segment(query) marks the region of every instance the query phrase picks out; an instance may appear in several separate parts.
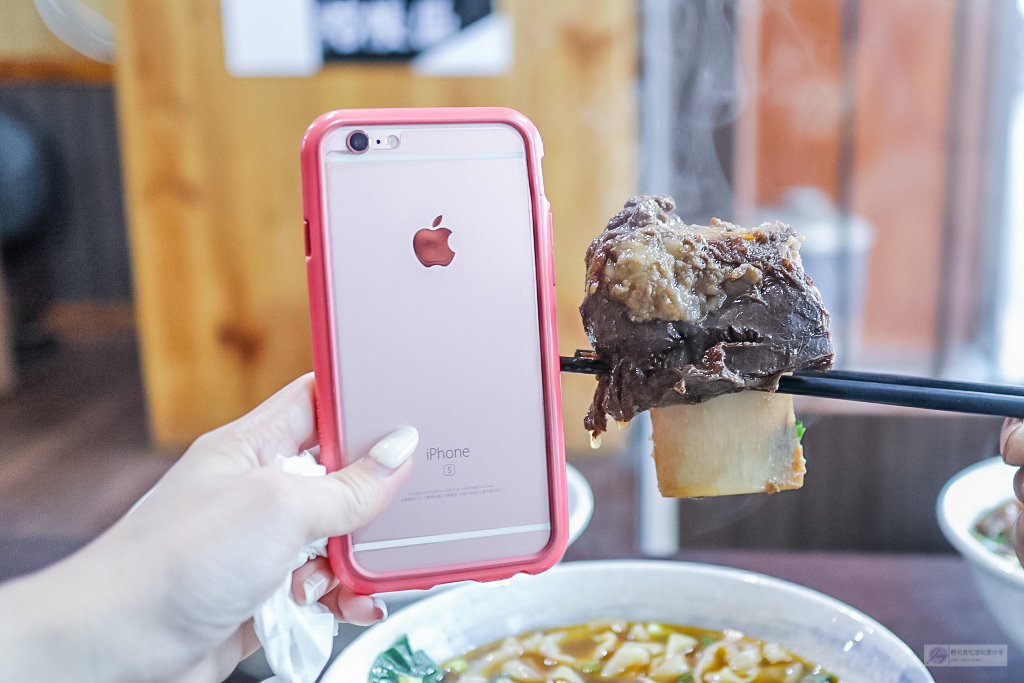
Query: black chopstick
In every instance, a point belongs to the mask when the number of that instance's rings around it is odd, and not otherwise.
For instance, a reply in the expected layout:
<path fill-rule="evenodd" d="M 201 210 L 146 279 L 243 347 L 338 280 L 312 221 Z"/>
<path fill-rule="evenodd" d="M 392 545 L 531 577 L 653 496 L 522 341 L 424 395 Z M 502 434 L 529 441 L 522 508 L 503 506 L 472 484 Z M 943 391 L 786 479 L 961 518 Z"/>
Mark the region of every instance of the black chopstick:
<path fill-rule="evenodd" d="M 960 390 L 914 385 L 906 383 L 886 383 L 834 378 L 829 376 L 832 372 L 819 372 L 814 375 L 805 374 L 780 377 L 779 391 L 783 393 L 946 411 L 1010 417 L 1024 418 L 1024 396 L 968 390 Z"/>
<path fill-rule="evenodd" d="M 582 352 L 577 351 L 575 357 L 560 357 L 562 372 L 567 372 L 583 374 L 596 374 L 607 371 L 606 363 L 593 357 L 582 355 Z"/>
<path fill-rule="evenodd" d="M 980 383 L 958 382 L 900 375 L 832 370 L 828 371 L 801 371 L 780 377 L 778 390 L 782 393 L 937 410 L 988 415 L 1024 418 L 1024 388 L 1020 387 Z M 594 356 L 593 352 L 577 351 L 575 357 L 561 357 L 561 371 L 588 374 L 598 374 L 607 370 L 606 364 Z"/>
<path fill-rule="evenodd" d="M 798 370 L 792 374 L 802 377 L 827 377 L 835 379 L 930 388 L 1004 395 L 1024 397 L 1024 387 L 1005 385 L 944 380 L 882 373 L 874 373 L 839 370 L 818 371 L 812 370 Z"/>

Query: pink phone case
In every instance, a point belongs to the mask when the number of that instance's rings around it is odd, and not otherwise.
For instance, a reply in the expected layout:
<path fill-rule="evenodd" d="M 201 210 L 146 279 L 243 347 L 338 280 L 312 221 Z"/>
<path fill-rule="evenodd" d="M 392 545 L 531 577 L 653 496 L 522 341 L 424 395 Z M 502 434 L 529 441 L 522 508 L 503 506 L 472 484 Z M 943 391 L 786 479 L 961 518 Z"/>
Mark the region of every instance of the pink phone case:
<path fill-rule="evenodd" d="M 335 308 L 328 250 L 324 140 L 331 131 L 343 126 L 491 123 L 506 124 L 520 133 L 525 143 L 533 221 L 539 332 L 549 488 L 548 495 L 551 531 L 547 545 L 538 554 L 501 560 L 383 573 L 367 573 L 354 561 L 351 536 L 331 538 L 328 545 L 331 566 L 342 583 L 360 593 L 429 588 L 437 584 L 463 580 L 487 581 L 507 578 L 517 573 L 537 574 L 551 567 L 564 553 L 568 538 L 568 519 L 556 317 L 550 206 L 544 195 L 541 170 L 542 144 L 537 128 L 523 114 L 507 108 L 430 108 L 339 110 L 323 114 L 310 125 L 303 139 L 301 155 L 307 266 L 317 398 L 317 414 L 322 460 L 330 472 L 341 468 L 347 460 L 341 450 L 343 427 L 336 358 L 337 350 Z"/>

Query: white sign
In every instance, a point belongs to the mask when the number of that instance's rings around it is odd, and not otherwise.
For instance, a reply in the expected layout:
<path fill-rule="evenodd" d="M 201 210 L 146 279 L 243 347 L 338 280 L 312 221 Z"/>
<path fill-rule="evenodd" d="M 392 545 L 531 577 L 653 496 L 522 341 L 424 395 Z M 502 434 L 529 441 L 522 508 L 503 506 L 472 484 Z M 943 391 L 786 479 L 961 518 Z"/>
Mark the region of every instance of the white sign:
<path fill-rule="evenodd" d="M 493 12 L 416 56 L 411 64 L 418 74 L 426 76 L 502 76 L 512 68 L 514 60 L 514 33 L 511 17 L 501 12 Z"/>
<path fill-rule="evenodd" d="M 323 48 L 317 25 L 317 3 L 313 0 L 221 0 L 222 27 L 226 68 L 234 76 L 307 76 L 318 72 L 323 63 Z"/>

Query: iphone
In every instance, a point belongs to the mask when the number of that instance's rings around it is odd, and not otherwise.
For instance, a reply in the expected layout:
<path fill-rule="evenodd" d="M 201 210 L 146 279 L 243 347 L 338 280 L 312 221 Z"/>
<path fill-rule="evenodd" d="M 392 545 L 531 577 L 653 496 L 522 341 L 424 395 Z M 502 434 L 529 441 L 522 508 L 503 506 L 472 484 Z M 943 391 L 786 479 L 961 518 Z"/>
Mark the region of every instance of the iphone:
<path fill-rule="evenodd" d="M 343 583 L 363 593 L 426 587 L 459 579 L 490 580 L 547 569 L 561 557 L 567 542 L 567 515 L 550 210 L 543 191 L 540 136 L 524 115 L 502 107 L 425 109 L 338 110 L 319 117 L 308 129 L 302 147 L 306 250 L 322 460 L 332 472 L 366 455 L 374 443 L 400 426 L 411 425 L 421 434 L 410 476 L 388 508 L 368 525 L 328 543 L 332 567 Z"/>

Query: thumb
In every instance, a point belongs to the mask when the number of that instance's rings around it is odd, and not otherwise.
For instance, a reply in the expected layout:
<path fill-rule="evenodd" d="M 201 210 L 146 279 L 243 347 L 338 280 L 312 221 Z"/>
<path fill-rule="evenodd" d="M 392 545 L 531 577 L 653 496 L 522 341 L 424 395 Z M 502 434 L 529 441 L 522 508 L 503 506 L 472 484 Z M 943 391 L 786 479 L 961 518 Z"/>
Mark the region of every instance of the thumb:
<path fill-rule="evenodd" d="M 1024 465 L 1024 430 L 1021 429 L 1022 423 L 1021 419 L 1011 418 L 1005 418 L 1000 437 L 1000 453 L 1007 464 L 1020 467 Z"/>
<path fill-rule="evenodd" d="M 371 448 L 368 455 L 343 469 L 325 476 L 306 479 L 303 493 L 310 522 L 310 540 L 347 534 L 368 523 L 378 515 L 392 499 L 407 477 L 411 469 L 410 457 L 418 445 L 419 438 L 416 428 L 406 426 L 398 429 L 385 437 Z"/>

